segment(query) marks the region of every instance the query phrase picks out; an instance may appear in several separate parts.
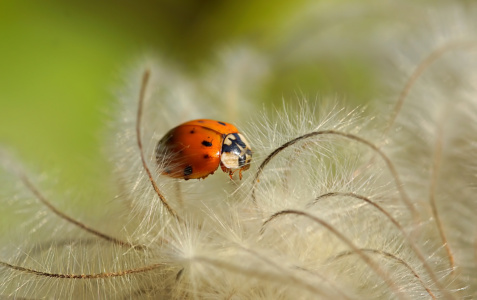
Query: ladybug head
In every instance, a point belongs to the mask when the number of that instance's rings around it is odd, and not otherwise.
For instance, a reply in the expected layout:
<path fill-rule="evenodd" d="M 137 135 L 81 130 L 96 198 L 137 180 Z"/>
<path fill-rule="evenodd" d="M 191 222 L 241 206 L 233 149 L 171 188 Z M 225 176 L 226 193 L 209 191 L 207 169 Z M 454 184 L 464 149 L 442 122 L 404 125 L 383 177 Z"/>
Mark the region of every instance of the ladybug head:
<path fill-rule="evenodd" d="M 226 172 L 228 171 L 233 173 L 233 171 L 239 170 L 247 170 L 250 166 L 251 161 L 252 157 L 252 152 L 251 148 L 249 144 L 242 134 L 238 133 L 233 133 L 225 136 L 222 147 L 221 162 L 222 169 Z"/>

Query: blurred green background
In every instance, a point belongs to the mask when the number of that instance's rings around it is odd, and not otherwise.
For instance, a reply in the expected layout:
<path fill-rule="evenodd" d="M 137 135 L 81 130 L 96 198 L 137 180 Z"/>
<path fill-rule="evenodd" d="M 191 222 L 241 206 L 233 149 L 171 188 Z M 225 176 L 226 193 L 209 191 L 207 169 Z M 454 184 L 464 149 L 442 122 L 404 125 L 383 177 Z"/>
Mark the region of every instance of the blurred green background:
<path fill-rule="evenodd" d="M 62 186 L 69 187 L 73 182 L 80 191 L 83 187 L 93 189 L 102 187 L 100 178 L 109 172 L 100 153 L 101 134 L 108 106 L 113 101 L 112 90 L 118 83 L 119 71 L 145 52 L 152 52 L 193 71 L 201 63 L 210 59 L 218 47 L 238 40 L 252 45 L 265 53 L 274 49 L 282 42 L 283 29 L 301 22 L 300 18 L 292 18 L 308 1 L 301 0 L 289 1 L 217 1 L 92 1 L 70 2 L 57 0 L 31 1 L 0 1 L 0 145 L 12 150 L 29 166 L 34 166 L 38 170 L 60 170 Z M 289 67 L 274 70 L 274 80 L 270 83 L 268 101 L 278 103 L 297 92 L 314 98 L 319 94 L 331 94 L 350 97 L 357 104 L 372 98 L 374 75 L 368 61 L 356 56 L 343 57 L 338 55 L 318 60 L 313 64 L 303 64 L 294 69 Z M 358 40 L 383 20 L 383 15 L 373 19 L 359 20 L 360 26 L 349 34 Z M 316 24 L 324 24 L 323 30 L 338 26 L 349 19 L 330 20 L 333 16 L 309 25 L 311 30 L 320 31 Z M 353 1 L 316 1 L 326 10 Z M 307 24 L 297 24 L 305 29 Z M 300 44 L 300 35 L 295 42 Z"/>
<path fill-rule="evenodd" d="M 77 2 L 56 1 L 0 1 L 0 145 L 12 150 L 28 165 L 33 165 L 39 170 L 61 170 L 61 181 L 66 186 L 77 181 L 78 187 L 96 185 L 104 164 L 104 158 L 98 154 L 101 144 L 99 131 L 103 127 L 108 105 L 112 100 L 112 89 L 119 83 L 118 76 L 121 70 L 145 52 L 151 52 L 188 67 L 195 68 L 197 62 L 207 58 L 217 46 L 240 36 L 258 40 L 291 9 L 299 5 L 300 1 L 269 4 L 265 1 L 86 1 Z"/>
<path fill-rule="evenodd" d="M 112 90 L 118 82 L 119 71 L 145 52 L 156 52 L 167 59 L 192 69 L 215 53 L 217 47 L 239 39 L 265 49 L 275 43 L 277 25 L 302 6 L 305 1 L 281 1 L 271 3 L 267 1 L 85 1 L 79 2 L 51 1 L 0 1 L 0 145 L 14 151 L 27 166 L 34 166 L 39 170 L 60 170 L 61 181 L 66 187 L 76 181 L 79 188 L 98 184 L 98 177 L 106 166 L 102 156 L 98 155 L 101 143 L 100 131 L 103 125 L 108 105 L 112 100 Z M 281 90 L 277 99 L 281 101 Z"/>

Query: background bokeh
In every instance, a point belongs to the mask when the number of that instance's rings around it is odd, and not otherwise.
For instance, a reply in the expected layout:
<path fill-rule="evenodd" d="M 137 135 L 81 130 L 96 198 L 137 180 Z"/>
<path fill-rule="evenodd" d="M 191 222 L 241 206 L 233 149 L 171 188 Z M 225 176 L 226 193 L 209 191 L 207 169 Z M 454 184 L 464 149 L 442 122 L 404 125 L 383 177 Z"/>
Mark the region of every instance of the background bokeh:
<path fill-rule="evenodd" d="M 144 53 L 154 53 L 193 70 L 199 61 L 207 60 L 216 46 L 239 37 L 252 40 L 260 40 L 272 26 L 300 2 L 285 2 L 271 6 L 264 1 L 163 1 L 97 1 L 68 2 L 60 1 L 0 1 L 0 144 L 12 150 L 28 165 L 33 165 L 40 170 L 60 170 L 63 184 L 68 187 L 75 180 L 80 187 L 94 185 L 98 182 L 97 173 L 106 167 L 103 156 L 98 155 L 102 137 L 100 131 L 108 115 L 109 103 L 113 101 L 113 90 L 120 81 L 118 77 L 123 69 Z"/>
<path fill-rule="evenodd" d="M 118 77 L 123 69 L 144 53 L 154 53 L 194 74 L 202 64 L 212 61 L 218 48 L 228 44 L 246 43 L 278 60 L 283 60 L 309 37 L 322 34 L 332 41 L 335 29 L 347 24 L 348 36 L 359 44 L 360 39 L 365 39 L 368 31 L 375 30 L 386 20 L 386 16 L 371 12 L 377 8 L 352 1 L 316 1 L 319 10 L 315 17 L 306 16 L 308 1 L 216 1 L 96 1 L 73 2 L 51 0 L 47 1 L 0 1 L 0 145 L 12 150 L 28 165 L 48 172 L 61 170 L 59 184 L 67 187 L 74 183 L 78 190 L 100 188 L 101 178 L 109 172 L 105 159 L 100 153 L 103 128 L 113 96 L 112 92 L 120 81 Z M 272 79 L 267 87 L 268 92 L 261 100 L 267 104 L 293 98 L 294 94 L 302 94 L 314 100 L 317 95 L 333 94 L 341 98 L 347 98 L 355 104 L 363 103 L 374 96 L 373 84 L 376 75 L 370 65 L 370 57 L 358 50 L 354 56 L 352 49 L 336 49 L 336 55 L 319 56 L 310 64 L 305 60 L 280 64 L 273 72 Z M 289 34 L 288 27 L 300 34 Z M 383 5 L 391 5 L 392 1 L 382 1 Z M 339 8 L 354 6 L 353 10 Z"/>

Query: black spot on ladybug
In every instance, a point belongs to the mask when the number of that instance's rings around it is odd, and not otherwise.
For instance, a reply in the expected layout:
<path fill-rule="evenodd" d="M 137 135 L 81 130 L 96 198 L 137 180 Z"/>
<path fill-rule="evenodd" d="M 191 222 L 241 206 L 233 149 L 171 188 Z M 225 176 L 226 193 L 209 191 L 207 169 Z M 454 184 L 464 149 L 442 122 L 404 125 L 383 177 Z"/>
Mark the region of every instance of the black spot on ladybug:
<path fill-rule="evenodd" d="M 218 124 L 225 126 L 226 124 L 222 122 L 218 121 Z"/>
<path fill-rule="evenodd" d="M 207 154 L 206 154 L 202 157 L 205 159 L 207 159 L 211 157 Z"/>
<path fill-rule="evenodd" d="M 200 120 L 196 122 L 200 123 L 204 123 L 204 121 L 202 120 Z"/>
<path fill-rule="evenodd" d="M 194 134 L 195 133 L 194 129 L 189 132 L 192 134 Z"/>
<path fill-rule="evenodd" d="M 184 176 L 188 176 L 191 175 L 193 171 L 192 166 L 188 165 L 190 166 L 187 166 L 185 167 L 183 172 Z"/>
<path fill-rule="evenodd" d="M 206 146 L 207 147 L 211 147 L 212 145 L 212 143 L 205 140 L 203 142 L 202 140 L 202 145 Z"/>

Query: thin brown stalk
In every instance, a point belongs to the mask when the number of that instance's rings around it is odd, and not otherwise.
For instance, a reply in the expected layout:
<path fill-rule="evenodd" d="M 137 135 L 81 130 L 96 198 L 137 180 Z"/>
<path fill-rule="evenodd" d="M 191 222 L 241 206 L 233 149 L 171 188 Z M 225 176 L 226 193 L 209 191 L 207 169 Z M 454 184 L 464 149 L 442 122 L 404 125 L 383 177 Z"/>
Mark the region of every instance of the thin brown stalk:
<path fill-rule="evenodd" d="M 255 190 L 261 174 L 270 161 L 278 154 L 282 151 L 300 141 L 316 137 L 322 135 L 334 135 L 339 136 L 356 141 L 367 146 L 377 153 L 383 159 L 393 178 L 397 189 L 401 196 L 402 201 L 407 207 L 415 219 L 417 219 L 418 215 L 416 210 L 403 187 L 403 185 L 394 166 L 389 158 L 376 146 L 372 143 L 362 138 L 355 135 L 333 130 L 324 130 L 322 131 L 318 131 L 305 134 L 287 142 L 275 149 L 272 153 L 268 155 L 258 168 L 255 174 L 252 186 L 252 190 L 251 194 L 252 200 L 258 208 L 257 202 L 256 204 Z"/>
<path fill-rule="evenodd" d="M 281 185 L 288 194 L 289 191 L 289 179 L 291 175 L 291 171 L 293 167 L 293 166 L 299 158 L 301 153 L 306 150 L 308 144 L 312 144 L 310 143 L 305 142 L 300 148 L 294 149 L 293 153 L 287 161 L 287 165 L 285 168 L 284 173 L 281 179 L 282 179 L 282 183 Z"/>
<path fill-rule="evenodd" d="M 151 172 L 146 162 L 142 143 L 141 132 L 141 125 L 143 105 L 146 91 L 150 76 L 150 70 L 146 70 L 143 75 L 141 87 L 139 96 L 137 116 L 136 121 L 136 130 L 137 144 L 139 149 L 142 165 L 148 176 L 150 182 L 154 190 L 158 196 L 164 206 L 169 213 L 175 218 L 182 223 L 182 220 L 175 211 L 169 204 L 164 196 L 161 192 L 153 177 Z"/>
<path fill-rule="evenodd" d="M 384 135 L 388 135 L 387 134 L 397 118 L 401 110 L 405 100 L 409 94 L 411 89 L 414 84 L 425 71 L 436 61 L 449 51 L 454 50 L 461 50 L 476 47 L 477 45 L 476 41 L 462 40 L 448 43 L 436 49 L 427 56 L 415 69 L 407 81 L 400 93 L 397 100 L 390 120 L 384 131 Z"/>
<path fill-rule="evenodd" d="M 390 288 L 394 291 L 395 295 L 402 299 L 405 298 L 400 290 L 386 272 L 385 272 L 372 260 L 363 252 L 350 240 L 346 237 L 340 232 L 331 225 L 317 217 L 302 211 L 292 210 L 284 210 L 274 214 L 270 217 L 262 224 L 261 234 L 263 234 L 269 223 L 279 217 L 287 215 L 292 215 L 303 216 L 319 224 L 324 227 L 355 252 L 377 275 L 383 279 Z"/>
<path fill-rule="evenodd" d="M 24 173 L 19 173 L 18 175 L 20 179 L 29 191 L 33 193 L 36 198 L 45 206 L 56 215 L 61 218 L 70 223 L 100 238 L 118 245 L 125 247 L 138 249 L 142 249 L 144 247 L 141 245 L 132 245 L 131 243 L 124 241 L 118 239 L 110 236 L 88 226 L 80 221 L 76 220 L 62 212 L 50 203 L 47 199 L 33 184 Z"/>
<path fill-rule="evenodd" d="M 472 48 L 477 46 L 476 41 L 462 40 L 460 41 L 456 41 L 445 44 L 431 52 L 414 70 L 406 82 L 399 95 L 394 108 L 390 119 L 383 132 L 383 137 L 385 138 L 394 124 L 403 106 L 405 101 L 409 94 L 413 86 L 424 72 L 435 62 L 448 52 L 452 50 L 463 50 L 467 48 Z M 374 160 L 373 156 L 368 163 L 356 170 L 356 173 L 359 174 L 361 170 L 372 164 Z"/>
<path fill-rule="evenodd" d="M 7 262 L 0 261 L 0 266 L 20 272 L 29 274 L 41 277 L 45 277 L 63 279 L 101 279 L 124 276 L 132 274 L 150 272 L 165 265 L 160 263 L 142 267 L 113 272 L 96 273 L 88 274 L 66 274 L 45 272 L 32 269 L 7 263 Z"/>
<path fill-rule="evenodd" d="M 436 191 L 437 187 L 442 155 L 443 139 L 443 126 L 444 120 L 442 122 L 438 122 L 436 138 L 432 162 L 431 175 L 429 191 L 429 201 L 431 208 L 433 216 L 435 220 L 438 231 L 447 254 L 449 260 L 449 264 L 451 268 L 451 273 L 455 272 L 455 263 L 454 256 L 450 248 L 444 229 L 440 215 L 437 208 L 436 199 Z"/>
<path fill-rule="evenodd" d="M 379 205 L 368 198 L 359 194 L 351 193 L 335 192 L 331 192 L 318 196 L 314 201 L 309 204 L 314 205 L 320 200 L 329 197 L 341 196 L 354 198 L 355 199 L 361 200 L 371 205 L 385 215 L 391 222 L 401 233 L 404 238 L 408 243 L 411 248 L 434 283 L 440 290 L 445 291 L 445 289 L 440 282 L 437 277 L 435 273 L 427 262 L 423 254 L 414 242 L 411 236 L 408 235 L 404 229 L 395 218 L 391 216 L 388 212 Z M 448 298 L 452 298 L 453 296 L 447 295 Z"/>
<path fill-rule="evenodd" d="M 361 248 L 360 250 L 363 252 L 369 252 L 371 253 L 380 255 L 384 257 L 389 258 L 404 266 L 406 268 L 412 273 L 414 277 L 416 277 L 422 286 L 428 293 L 432 298 L 432 299 L 436 299 L 436 297 L 432 292 L 426 285 L 420 277 L 412 268 L 407 262 L 391 253 L 380 250 L 374 249 Z M 342 258 L 347 256 L 354 255 L 357 253 L 353 251 L 344 251 L 331 258 L 327 260 L 328 262 Z"/>

